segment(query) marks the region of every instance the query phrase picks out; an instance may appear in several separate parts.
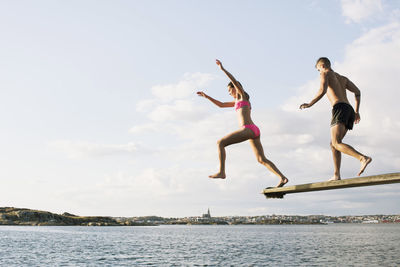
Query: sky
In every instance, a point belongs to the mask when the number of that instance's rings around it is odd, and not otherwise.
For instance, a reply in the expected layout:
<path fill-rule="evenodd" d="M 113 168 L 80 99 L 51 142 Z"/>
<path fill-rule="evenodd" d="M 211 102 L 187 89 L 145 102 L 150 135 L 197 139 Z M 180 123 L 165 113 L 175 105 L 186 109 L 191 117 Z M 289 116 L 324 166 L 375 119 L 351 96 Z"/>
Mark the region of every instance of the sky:
<path fill-rule="evenodd" d="M 277 185 L 278 179 L 257 162 L 248 142 L 227 147 L 227 180 L 212 180 L 207 177 L 218 170 L 217 140 L 238 128 L 236 115 L 233 109 L 220 109 L 195 93 L 200 90 L 221 101 L 231 101 L 226 85 L 229 81 L 214 63 L 217 58 L 242 83 L 252 102 L 252 118 L 261 130 L 261 140 L 265 153 L 290 180 L 289 185 L 327 181 L 334 173 L 329 141 L 330 106 L 326 97 L 310 109 L 299 111 L 299 105 L 312 99 L 319 87 L 319 75 L 314 66 L 317 58 L 324 56 L 331 58 L 333 69 L 352 80 L 361 90 L 361 122 L 343 140 L 374 159 L 363 176 L 396 172 L 400 170 L 399 108 L 400 60 L 400 0 L 213 1 L 175 0 L 130 1 L 126 0 L 17 1 L 1 0 L 0 5 L 0 121 L 0 205 L 90 216 L 137 216 L 156 215 L 166 217 L 198 216 L 210 209 L 212 216 L 285 214 L 309 215 L 400 214 L 400 184 L 395 184 L 287 195 L 284 199 L 266 199 L 261 193 L 264 188 Z M 342 162 L 342 178 L 354 178 L 359 169 L 359 161 L 344 154 Z M 353 105 L 355 96 L 348 94 Z"/>

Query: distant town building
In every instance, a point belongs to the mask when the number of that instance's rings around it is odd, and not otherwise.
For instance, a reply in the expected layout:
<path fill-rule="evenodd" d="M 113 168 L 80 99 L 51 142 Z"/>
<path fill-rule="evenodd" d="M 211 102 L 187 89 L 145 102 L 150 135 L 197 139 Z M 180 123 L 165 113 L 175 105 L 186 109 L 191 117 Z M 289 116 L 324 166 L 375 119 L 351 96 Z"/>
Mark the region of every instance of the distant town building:
<path fill-rule="evenodd" d="M 203 218 L 211 218 L 210 211 L 209 207 L 207 213 L 202 215 Z"/>

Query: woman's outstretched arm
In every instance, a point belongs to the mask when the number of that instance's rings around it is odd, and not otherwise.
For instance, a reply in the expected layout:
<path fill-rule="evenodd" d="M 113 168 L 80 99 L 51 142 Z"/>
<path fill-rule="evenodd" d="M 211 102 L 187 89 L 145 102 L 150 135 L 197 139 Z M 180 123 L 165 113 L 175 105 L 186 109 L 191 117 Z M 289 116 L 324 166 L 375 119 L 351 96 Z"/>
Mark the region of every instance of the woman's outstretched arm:
<path fill-rule="evenodd" d="M 236 102 L 221 102 L 209 96 L 203 92 L 202 91 L 198 91 L 197 94 L 202 97 L 204 97 L 209 100 L 216 105 L 221 108 L 230 107 L 234 107 L 235 103 Z"/>
<path fill-rule="evenodd" d="M 242 96 L 244 93 L 244 91 L 242 87 L 239 82 L 235 79 L 233 75 L 226 70 L 223 66 L 220 60 L 219 61 L 217 58 L 216 63 L 220 68 L 228 77 L 231 81 L 236 89 L 236 91 L 237 89 Z"/>

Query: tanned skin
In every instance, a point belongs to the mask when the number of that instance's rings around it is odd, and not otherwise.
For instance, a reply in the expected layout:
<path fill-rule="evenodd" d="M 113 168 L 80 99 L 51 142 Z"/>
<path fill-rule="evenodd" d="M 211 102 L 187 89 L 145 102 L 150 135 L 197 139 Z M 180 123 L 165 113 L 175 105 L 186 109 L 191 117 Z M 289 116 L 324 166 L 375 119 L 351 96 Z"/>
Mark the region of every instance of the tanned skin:
<path fill-rule="evenodd" d="M 254 138 L 254 134 L 253 131 L 247 128 L 242 128 L 229 134 L 218 141 L 218 150 L 220 167 L 218 173 L 209 176 L 209 178 L 218 179 L 226 179 L 225 166 L 226 154 L 225 147 L 234 144 L 249 140 L 252 148 L 259 163 L 260 163 L 273 173 L 278 176 L 280 180 L 276 187 L 282 187 L 289 181 L 280 171 L 273 162 L 269 160 L 265 157 L 263 147 L 260 140 L 260 137 Z M 240 83 L 234 78 L 232 74 L 227 71 L 219 60 L 216 60 L 216 63 L 221 70 L 226 74 L 234 86 L 228 86 L 228 93 L 235 99 L 230 102 L 222 102 L 213 98 L 201 91 L 196 94 L 209 100 L 214 104 L 221 108 L 234 107 L 236 102 L 241 101 L 249 101 Z M 245 106 L 238 110 L 237 113 L 240 127 L 247 124 L 254 124 L 251 118 L 251 110 L 249 106 Z"/>
<path fill-rule="evenodd" d="M 361 96 L 360 91 L 354 83 L 347 78 L 333 71 L 330 66 L 326 66 L 322 61 L 318 61 L 316 67 L 320 74 L 320 87 L 318 93 L 310 103 L 305 103 L 300 106 L 300 109 L 310 108 L 312 106 L 316 103 L 326 94 L 332 106 L 338 103 L 346 103 L 350 105 L 346 93 L 346 89 L 355 94 L 355 122 L 357 125 L 360 121 L 360 116 L 359 112 Z M 348 130 L 343 123 L 339 122 L 331 127 L 331 149 L 333 154 L 334 170 L 334 176 L 329 180 L 340 180 L 341 178 L 340 172 L 341 158 L 341 153 L 344 153 L 353 157 L 359 160 L 361 165 L 360 170 L 357 175 L 360 176 L 364 171 L 367 166 L 372 160 L 372 158 L 362 154 L 349 145 L 342 142 L 342 141 Z"/>

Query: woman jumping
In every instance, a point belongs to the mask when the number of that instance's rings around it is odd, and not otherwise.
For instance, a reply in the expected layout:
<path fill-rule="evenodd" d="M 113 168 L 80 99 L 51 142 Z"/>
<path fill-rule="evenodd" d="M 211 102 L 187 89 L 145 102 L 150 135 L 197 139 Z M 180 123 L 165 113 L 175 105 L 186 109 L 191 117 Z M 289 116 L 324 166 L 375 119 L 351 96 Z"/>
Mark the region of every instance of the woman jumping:
<path fill-rule="evenodd" d="M 219 60 L 216 60 L 216 63 L 219 67 L 228 77 L 231 81 L 228 85 L 229 94 L 236 100 L 231 102 L 221 102 L 209 96 L 203 92 L 197 92 L 198 95 L 206 98 L 219 107 L 223 108 L 226 107 L 234 107 L 237 112 L 241 129 L 234 132 L 224 137 L 218 141 L 218 146 L 220 166 L 220 171 L 216 174 L 208 176 L 211 178 L 219 178 L 224 179 L 226 178 L 225 169 L 225 160 L 226 158 L 225 147 L 237 143 L 249 140 L 255 154 L 259 163 L 265 166 L 272 172 L 280 178 L 280 181 L 276 187 L 282 187 L 289 181 L 279 170 L 274 164 L 265 157 L 262 145 L 260 141 L 260 130 L 253 122 L 251 118 L 251 106 L 249 100 L 249 96 L 243 89 L 241 84 L 226 70 L 224 68 Z"/>

